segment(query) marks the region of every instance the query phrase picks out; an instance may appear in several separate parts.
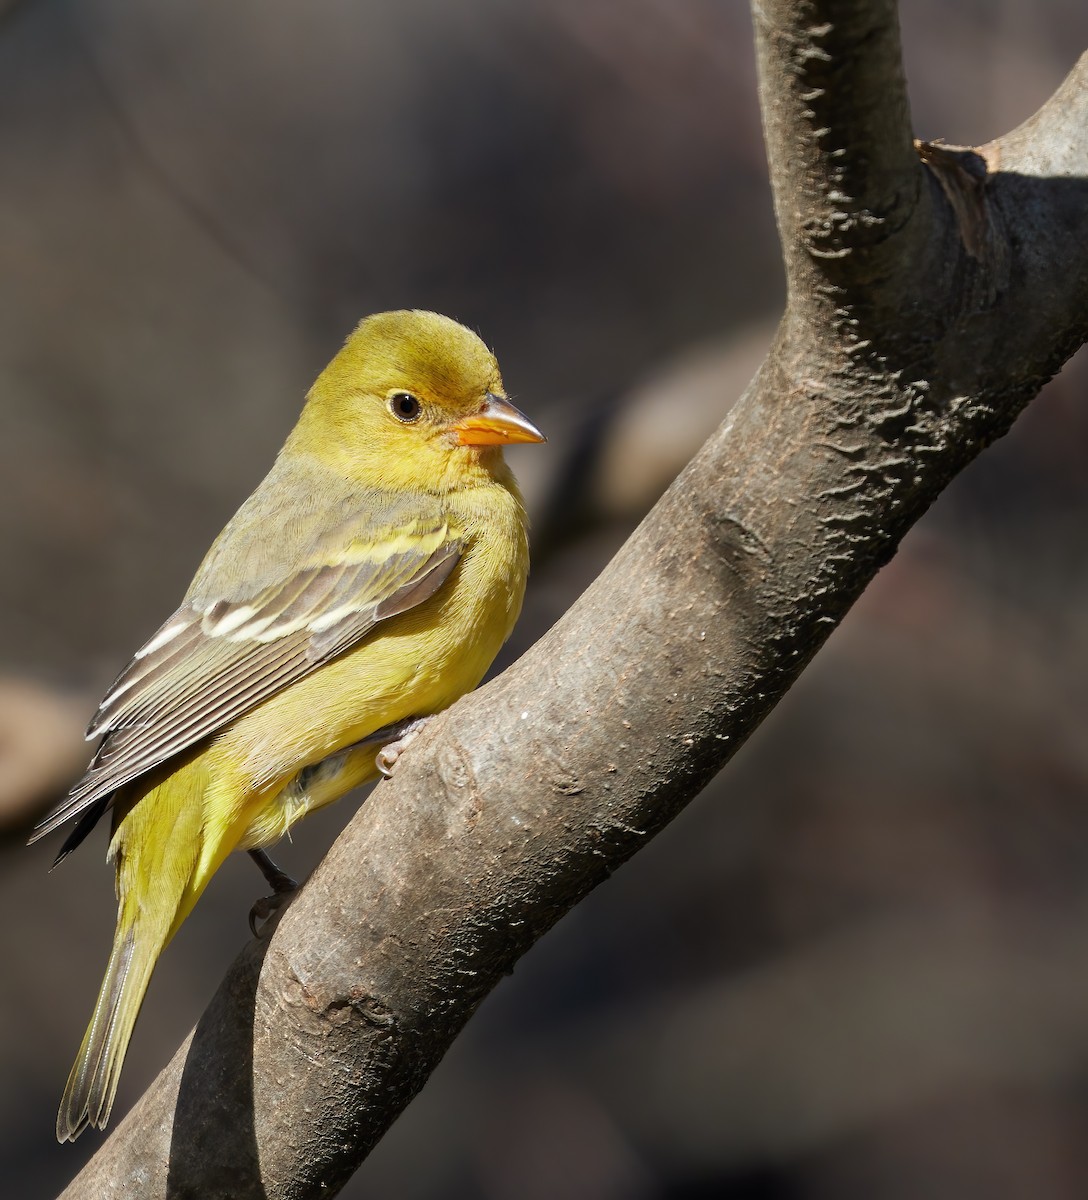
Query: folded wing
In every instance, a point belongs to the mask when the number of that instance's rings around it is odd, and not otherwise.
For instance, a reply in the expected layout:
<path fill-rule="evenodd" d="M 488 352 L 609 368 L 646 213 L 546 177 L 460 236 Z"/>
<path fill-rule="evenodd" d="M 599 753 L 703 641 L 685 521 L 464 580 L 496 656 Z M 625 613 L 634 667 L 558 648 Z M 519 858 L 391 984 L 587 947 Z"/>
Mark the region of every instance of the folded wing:
<path fill-rule="evenodd" d="M 307 539 L 294 528 L 282 547 L 280 570 L 268 568 L 269 555 L 261 556 L 260 587 L 240 580 L 236 554 L 230 554 L 231 525 L 221 536 L 183 604 L 135 656 L 108 691 L 88 729 L 88 738 L 106 735 L 86 774 L 36 829 L 31 840 L 37 840 L 75 816 L 81 818 L 59 854 L 58 861 L 78 845 L 109 806 L 117 789 L 211 734 L 356 643 L 382 621 L 423 602 L 439 588 L 456 566 L 464 546 L 460 533 L 440 511 L 403 513 L 401 504 L 384 504 L 378 493 L 351 518 L 337 522 L 331 540 L 326 525 L 317 551 L 299 551 Z M 252 544 L 252 522 L 243 522 L 238 541 Z M 311 504 L 307 519 L 320 521 Z"/>

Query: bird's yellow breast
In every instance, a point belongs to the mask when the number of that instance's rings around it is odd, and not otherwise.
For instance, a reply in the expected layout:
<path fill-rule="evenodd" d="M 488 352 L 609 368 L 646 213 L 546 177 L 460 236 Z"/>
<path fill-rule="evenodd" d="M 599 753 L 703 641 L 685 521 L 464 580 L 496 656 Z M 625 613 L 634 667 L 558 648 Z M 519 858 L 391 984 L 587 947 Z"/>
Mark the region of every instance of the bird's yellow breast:
<path fill-rule="evenodd" d="M 236 797 L 229 812 L 216 813 L 216 819 L 242 829 L 240 845 L 268 845 L 284 833 L 293 820 L 374 775 L 373 754 L 297 811 L 280 801 L 284 788 L 299 772 L 388 725 L 440 711 L 479 683 L 513 627 L 522 606 L 528 569 L 527 528 L 522 502 L 513 484 L 502 481 L 464 490 L 449 497 L 451 515 L 466 534 L 460 563 L 434 595 L 420 605 L 379 624 L 361 643 L 238 719 L 214 739 L 208 749 L 212 773 L 227 785 L 216 791 Z"/>

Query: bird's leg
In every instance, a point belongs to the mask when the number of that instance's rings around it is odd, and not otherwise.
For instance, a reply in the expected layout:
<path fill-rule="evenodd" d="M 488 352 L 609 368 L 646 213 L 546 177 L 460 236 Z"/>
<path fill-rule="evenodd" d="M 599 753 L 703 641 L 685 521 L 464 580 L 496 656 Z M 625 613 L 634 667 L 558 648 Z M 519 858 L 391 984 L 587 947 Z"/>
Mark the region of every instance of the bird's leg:
<path fill-rule="evenodd" d="M 252 849 L 247 852 L 263 874 L 266 880 L 276 894 L 280 894 L 292 892 L 298 888 L 298 882 L 277 866 L 264 849 Z"/>
<path fill-rule="evenodd" d="M 358 756 L 377 753 L 374 762 L 380 774 L 390 776 L 400 756 L 431 718 L 424 717 L 411 719 L 383 727 L 361 741 L 348 746 L 315 764 L 302 768 L 283 790 L 280 797 L 281 803 L 300 806 L 299 816 L 313 806 L 321 806 L 347 789 L 352 784 L 342 782 L 345 771 L 358 769 L 363 761 Z M 260 936 L 257 923 L 266 921 L 283 906 L 299 885 L 276 865 L 265 851 L 251 848 L 248 852 L 260 869 L 273 890 L 272 894 L 257 901 L 250 912 L 250 927 L 255 936 Z M 355 781 L 364 780 L 369 774 L 369 768 L 360 771 Z"/>
<path fill-rule="evenodd" d="M 432 718 L 428 716 L 417 718 L 381 730 L 373 737 L 393 735 L 393 739 L 382 746 L 376 757 L 375 762 L 380 773 L 386 778 L 390 778 L 401 755 L 415 739 Z"/>
<path fill-rule="evenodd" d="M 247 852 L 258 867 L 273 890 L 272 894 L 256 901 L 249 914 L 249 925 L 254 937 L 261 936 L 263 931 L 258 931 L 258 922 L 265 922 L 285 905 L 289 897 L 299 886 L 297 882 L 278 867 L 263 849 L 252 849 Z"/>

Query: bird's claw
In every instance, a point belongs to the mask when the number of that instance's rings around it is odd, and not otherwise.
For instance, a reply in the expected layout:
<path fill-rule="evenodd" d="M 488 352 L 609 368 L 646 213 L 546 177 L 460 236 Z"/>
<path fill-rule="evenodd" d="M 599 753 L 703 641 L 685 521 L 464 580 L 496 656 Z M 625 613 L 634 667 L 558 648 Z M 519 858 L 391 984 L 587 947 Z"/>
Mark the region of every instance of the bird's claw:
<path fill-rule="evenodd" d="M 250 910 L 249 919 L 249 926 L 254 937 L 263 937 L 268 931 L 268 921 L 284 908 L 298 888 L 300 884 L 275 864 L 263 849 L 250 849 L 249 854 L 258 867 L 273 890 L 271 894 L 256 901 Z M 258 922 L 265 922 L 259 929 Z"/>
<path fill-rule="evenodd" d="M 390 778 L 400 757 L 432 718 L 425 717 L 412 720 L 396 729 L 397 738 L 383 746 L 376 756 L 375 764 L 383 777 Z"/>
<path fill-rule="evenodd" d="M 283 909 L 287 906 L 293 897 L 298 885 L 294 884 L 293 888 L 280 890 L 257 900 L 253 905 L 249 914 L 249 927 L 254 937 L 261 938 L 265 937 L 269 931 L 271 920 Z"/>

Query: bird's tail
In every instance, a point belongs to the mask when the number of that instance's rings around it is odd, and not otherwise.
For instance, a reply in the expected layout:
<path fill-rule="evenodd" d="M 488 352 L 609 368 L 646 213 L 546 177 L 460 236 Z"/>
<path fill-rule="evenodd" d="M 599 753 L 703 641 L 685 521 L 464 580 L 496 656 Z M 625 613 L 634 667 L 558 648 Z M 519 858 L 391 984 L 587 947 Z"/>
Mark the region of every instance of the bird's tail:
<path fill-rule="evenodd" d="M 201 869 L 202 856 L 207 847 L 203 826 L 203 800 L 208 778 L 204 762 L 198 756 L 168 774 L 164 772 L 135 803 L 118 805 L 123 814 L 117 824 L 109 853 L 117 868 L 118 918 L 111 954 L 92 1017 L 66 1085 L 57 1120 L 58 1141 L 72 1141 L 88 1126 L 103 1129 L 109 1117 L 132 1033 L 158 957 L 187 915 L 229 846 L 224 846 L 207 869 Z"/>
<path fill-rule="evenodd" d="M 111 954 L 92 1017 L 65 1088 L 57 1119 L 57 1137 L 60 1142 L 72 1141 L 88 1126 L 103 1128 L 107 1122 L 116 1094 L 119 1077 L 136 1020 L 157 958 L 163 946 L 167 929 L 159 937 L 149 936 L 134 923 L 119 922 Z"/>

